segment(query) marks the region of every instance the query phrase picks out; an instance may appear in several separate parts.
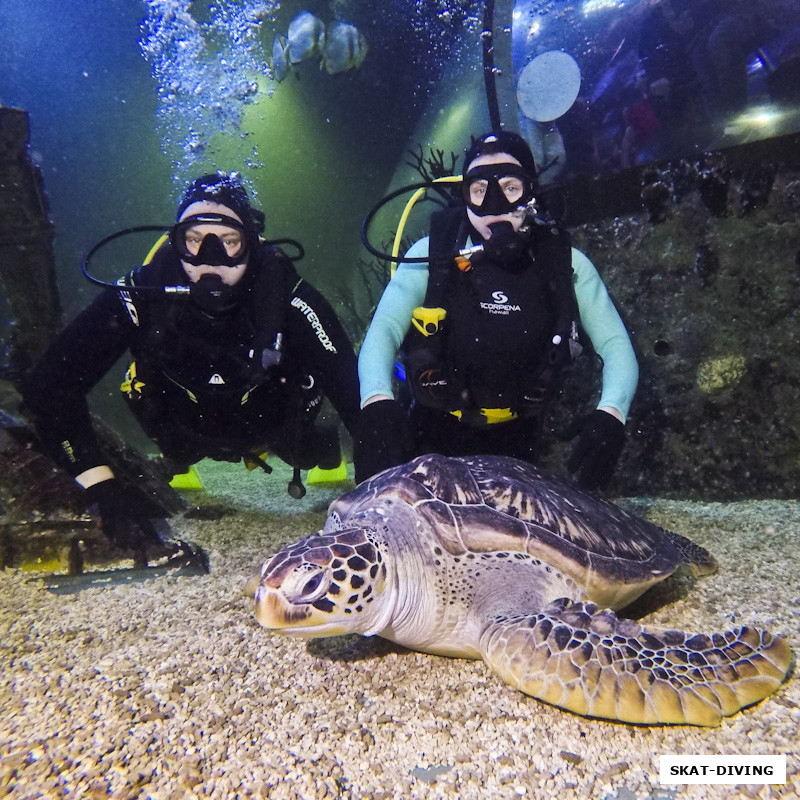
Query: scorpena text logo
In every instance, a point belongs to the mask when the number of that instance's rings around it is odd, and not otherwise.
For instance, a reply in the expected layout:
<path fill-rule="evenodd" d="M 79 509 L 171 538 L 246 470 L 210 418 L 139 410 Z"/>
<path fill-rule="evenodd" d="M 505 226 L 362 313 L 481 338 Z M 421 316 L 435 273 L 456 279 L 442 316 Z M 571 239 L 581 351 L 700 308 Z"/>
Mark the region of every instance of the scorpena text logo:
<path fill-rule="evenodd" d="M 508 315 L 512 312 L 517 312 L 521 310 L 519 305 L 508 302 L 508 297 L 501 291 L 493 291 L 492 296 L 493 302 L 481 302 L 480 305 L 483 310 L 487 310 L 491 314 L 495 314 Z"/>

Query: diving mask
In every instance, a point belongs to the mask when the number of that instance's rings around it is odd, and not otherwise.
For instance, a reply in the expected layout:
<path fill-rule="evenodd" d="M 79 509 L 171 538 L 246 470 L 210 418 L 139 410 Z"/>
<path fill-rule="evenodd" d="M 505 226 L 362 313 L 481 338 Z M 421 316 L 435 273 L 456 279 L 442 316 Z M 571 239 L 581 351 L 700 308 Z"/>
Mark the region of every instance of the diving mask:
<path fill-rule="evenodd" d="M 173 248 L 180 259 L 194 266 L 219 266 L 236 267 L 246 262 L 249 253 L 245 229 L 241 222 L 232 217 L 220 214 L 208 213 L 200 213 L 180 221 L 171 229 L 170 240 Z"/>
<path fill-rule="evenodd" d="M 528 173 L 519 164 L 508 163 L 488 164 L 478 166 L 468 171 L 463 180 L 462 187 L 463 196 L 470 209 L 478 216 L 498 216 L 514 212 L 520 206 L 528 202 L 533 197 L 533 181 Z"/>

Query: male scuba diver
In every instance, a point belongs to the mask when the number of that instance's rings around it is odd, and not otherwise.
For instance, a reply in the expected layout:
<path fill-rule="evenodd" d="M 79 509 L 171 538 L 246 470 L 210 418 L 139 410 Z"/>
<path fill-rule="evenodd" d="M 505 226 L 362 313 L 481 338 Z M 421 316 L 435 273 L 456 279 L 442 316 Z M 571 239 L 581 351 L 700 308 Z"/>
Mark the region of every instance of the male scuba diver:
<path fill-rule="evenodd" d="M 356 481 L 422 453 L 436 452 L 447 455 L 498 454 L 534 462 L 544 414 L 561 389 L 563 373 L 583 344 L 591 345 L 603 361 L 602 390 L 596 409 L 585 418 L 567 466 L 585 488 L 596 489 L 607 485 L 624 444 L 624 425 L 638 380 L 638 366 L 628 334 L 594 266 L 535 205 L 536 167 L 528 144 L 516 133 L 501 131 L 480 136 L 465 153 L 460 203 L 431 215 L 430 235 L 411 246 L 383 293 L 362 346 L 358 361 L 362 411 L 355 443 Z M 411 412 L 394 397 L 392 377 L 397 355 L 402 349 Z"/>
<path fill-rule="evenodd" d="M 147 435 L 159 446 L 173 474 L 182 473 L 202 458 L 259 464 L 268 470 L 261 455 L 267 450 L 294 467 L 297 487 L 300 469 L 340 467 L 341 457 L 336 427 L 314 424 L 325 395 L 351 432 L 358 417 L 357 365 L 352 346 L 332 308 L 314 287 L 298 276 L 290 259 L 278 248 L 258 238 L 264 216 L 252 207 L 238 175 L 221 173 L 199 177 L 188 188 L 178 210 L 177 221 L 151 259 L 102 291 L 62 332 L 26 380 L 23 393 L 45 450 L 85 488 L 88 501 L 97 505 L 107 535 L 119 546 L 134 546 L 155 536 L 147 511 L 118 480 L 93 431 L 86 395 L 127 350 L 133 358 L 122 388 L 129 406 Z M 164 292 L 164 288 L 188 284 L 188 296 Z"/>

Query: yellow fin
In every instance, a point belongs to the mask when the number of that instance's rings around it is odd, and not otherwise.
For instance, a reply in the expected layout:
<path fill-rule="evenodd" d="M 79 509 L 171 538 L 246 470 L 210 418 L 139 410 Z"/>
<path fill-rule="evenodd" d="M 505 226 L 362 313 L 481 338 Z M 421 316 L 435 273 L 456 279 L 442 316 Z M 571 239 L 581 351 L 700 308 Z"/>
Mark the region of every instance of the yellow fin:
<path fill-rule="evenodd" d="M 347 467 L 346 463 L 343 459 L 338 467 L 327 470 L 314 466 L 308 473 L 306 483 L 309 485 L 321 487 L 334 487 L 345 483 L 348 479 Z"/>
<path fill-rule="evenodd" d="M 195 466 L 192 464 L 187 472 L 173 476 L 169 484 L 172 488 L 182 490 L 203 490 L 204 486 L 202 482 Z"/>

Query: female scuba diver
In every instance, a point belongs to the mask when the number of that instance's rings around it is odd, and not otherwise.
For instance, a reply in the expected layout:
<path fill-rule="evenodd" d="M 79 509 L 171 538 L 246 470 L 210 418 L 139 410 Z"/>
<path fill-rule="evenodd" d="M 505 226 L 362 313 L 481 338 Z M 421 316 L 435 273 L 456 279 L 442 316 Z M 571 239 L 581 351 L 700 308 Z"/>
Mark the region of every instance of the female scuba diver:
<path fill-rule="evenodd" d="M 464 156 L 461 202 L 431 216 L 430 235 L 411 246 L 383 293 L 362 346 L 358 359 L 362 411 L 355 443 L 356 481 L 422 453 L 436 452 L 447 455 L 498 454 L 534 462 L 542 422 L 550 401 L 560 394 L 563 371 L 589 341 L 603 362 L 602 391 L 596 409 L 585 418 L 567 467 L 585 488 L 595 489 L 608 483 L 624 443 L 624 423 L 638 382 L 638 366 L 628 334 L 594 266 L 584 254 L 570 246 L 569 237 L 535 208 L 536 168 L 529 146 L 518 133 L 492 132 L 474 140 Z M 395 361 L 401 348 L 411 400 L 410 412 L 394 398 L 392 378 Z"/>
<path fill-rule="evenodd" d="M 198 178 L 188 187 L 168 238 L 145 265 L 135 268 L 102 293 L 66 327 L 27 378 L 23 393 L 44 448 L 85 488 L 88 501 L 97 505 L 106 533 L 119 546 L 134 546 L 154 535 L 146 511 L 115 475 L 93 429 L 86 395 L 127 350 L 133 357 L 122 389 L 130 407 L 146 434 L 157 444 L 176 475 L 203 458 L 265 464 L 259 454 L 269 451 L 295 467 L 294 496 L 302 496 L 298 469 L 339 467 L 341 460 L 337 429 L 314 424 L 323 396 L 327 396 L 350 432 L 358 417 L 357 361 L 347 336 L 328 302 L 297 273 L 284 252 L 258 238 L 264 216 L 251 207 L 247 192 L 236 174 L 219 173 Z M 188 297 L 167 293 L 163 288 L 188 283 Z"/>

